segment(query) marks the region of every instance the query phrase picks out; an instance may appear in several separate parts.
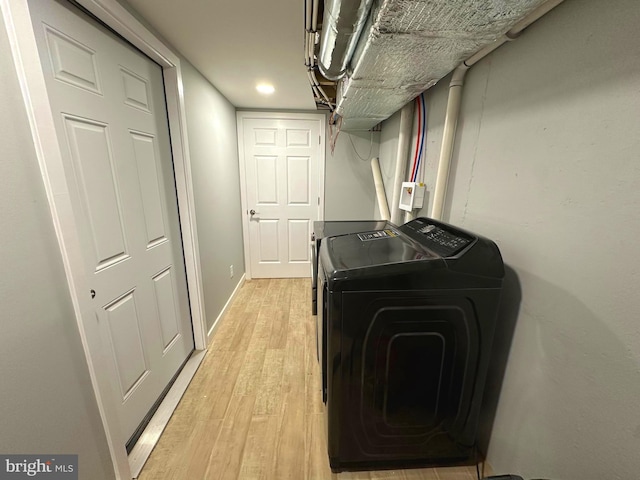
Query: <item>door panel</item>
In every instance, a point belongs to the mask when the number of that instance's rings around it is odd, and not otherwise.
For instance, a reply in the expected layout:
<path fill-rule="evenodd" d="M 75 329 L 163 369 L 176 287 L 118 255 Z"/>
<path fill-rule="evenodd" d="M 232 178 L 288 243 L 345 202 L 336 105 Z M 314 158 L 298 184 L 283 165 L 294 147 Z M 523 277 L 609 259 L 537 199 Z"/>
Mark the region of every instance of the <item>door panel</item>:
<path fill-rule="evenodd" d="M 255 167 L 256 181 L 255 206 L 278 205 L 278 186 L 277 163 L 277 156 L 263 156 L 259 155 L 255 157 Z"/>
<path fill-rule="evenodd" d="M 310 275 L 311 268 L 308 244 L 312 228 L 312 222 L 319 219 L 319 197 L 321 149 L 320 138 L 322 117 L 316 120 L 281 118 L 242 118 L 244 156 L 247 212 L 249 216 L 248 229 L 249 247 L 248 258 L 251 277 L 305 277 Z"/>
<path fill-rule="evenodd" d="M 73 173 L 81 194 L 80 201 L 88 219 L 94 251 L 95 264 L 98 271 L 127 258 L 124 230 L 119 196 L 115 178 L 114 166 L 109 144 L 107 125 L 86 119 L 74 118 L 65 115 L 65 129 L 71 156 Z"/>
<path fill-rule="evenodd" d="M 94 292 L 93 311 L 81 319 L 86 322 L 98 322 L 102 344 L 102 355 L 109 358 L 114 387 L 121 395 L 118 414 L 124 437 L 130 437 L 193 349 L 193 340 L 165 104 L 162 68 L 65 1 L 33 1 L 30 6 L 35 33 L 55 122 L 71 201 L 86 270 L 76 283 Z"/>
<path fill-rule="evenodd" d="M 168 268 L 161 272 L 153 278 L 156 303 L 158 311 L 158 315 L 162 336 L 163 354 L 179 334 L 179 328 L 176 301 L 175 281 L 174 281 L 171 268 Z"/>
<path fill-rule="evenodd" d="M 131 107 L 136 108 L 148 113 L 152 113 L 150 107 L 150 102 L 149 85 L 147 81 L 133 72 L 121 66 L 120 67 L 123 83 L 124 103 Z"/>
<path fill-rule="evenodd" d="M 254 128 L 254 142 L 256 146 L 276 146 L 277 133 L 277 129 L 269 128 Z"/>
<path fill-rule="evenodd" d="M 100 86 L 95 57 L 95 52 L 90 48 L 45 24 L 49 56 L 52 66 L 54 75 L 56 79 L 77 87 L 82 88 L 94 93 L 102 94 Z"/>
<path fill-rule="evenodd" d="M 260 263 L 277 262 L 279 261 L 279 243 L 278 239 L 279 221 L 278 219 L 268 219 L 262 218 L 257 227 L 259 231 L 258 237 L 259 243 L 259 259 Z"/>
<path fill-rule="evenodd" d="M 287 198 L 289 206 L 299 205 L 302 206 L 310 206 L 311 200 L 310 196 L 311 192 L 310 161 L 310 157 L 299 157 L 289 156 L 287 159 Z"/>
<path fill-rule="evenodd" d="M 109 335 L 113 356 L 116 362 L 122 397 L 122 400 L 126 400 L 133 388 L 148 372 L 148 364 L 145 355 L 140 325 L 140 321 L 137 310 L 134 290 L 129 292 L 112 303 L 105 307 L 109 329 Z"/>
<path fill-rule="evenodd" d="M 310 130 L 306 129 L 295 129 L 291 128 L 286 130 L 286 143 L 287 147 L 310 147 Z"/>
<path fill-rule="evenodd" d="M 162 210 L 162 204 L 157 167 L 158 160 L 155 153 L 154 137 L 145 134 L 134 132 L 130 132 L 136 162 L 140 191 L 143 207 L 143 211 L 147 236 L 147 248 L 151 248 L 161 242 L 166 240 L 164 220 Z"/>
<path fill-rule="evenodd" d="M 291 263 L 308 263 L 310 260 L 310 250 L 308 247 L 309 232 L 311 228 L 310 224 L 311 222 L 307 219 L 293 219 L 289 221 L 289 225 L 287 230 L 289 235 L 288 242 L 289 251 L 288 260 Z"/>

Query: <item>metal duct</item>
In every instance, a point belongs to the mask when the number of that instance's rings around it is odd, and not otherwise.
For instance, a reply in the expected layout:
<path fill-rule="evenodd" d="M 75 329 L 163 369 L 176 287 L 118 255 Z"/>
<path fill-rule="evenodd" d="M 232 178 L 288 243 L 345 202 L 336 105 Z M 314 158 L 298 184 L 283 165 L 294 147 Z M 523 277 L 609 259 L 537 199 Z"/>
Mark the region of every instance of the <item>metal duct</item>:
<path fill-rule="evenodd" d="M 463 61 L 484 47 L 494 42 L 530 12 L 546 1 L 540 0 L 374 0 L 371 11 L 350 63 L 350 72 L 339 82 L 336 112 L 342 116 L 342 130 L 366 130 L 381 122 L 450 72 Z"/>
<path fill-rule="evenodd" d="M 328 79 L 334 81 L 338 80 L 345 75 L 349 61 L 355 49 L 361 32 L 364 25 L 373 0 L 326 0 L 324 6 L 324 12 L 318 64 L 321 73 Z"/>

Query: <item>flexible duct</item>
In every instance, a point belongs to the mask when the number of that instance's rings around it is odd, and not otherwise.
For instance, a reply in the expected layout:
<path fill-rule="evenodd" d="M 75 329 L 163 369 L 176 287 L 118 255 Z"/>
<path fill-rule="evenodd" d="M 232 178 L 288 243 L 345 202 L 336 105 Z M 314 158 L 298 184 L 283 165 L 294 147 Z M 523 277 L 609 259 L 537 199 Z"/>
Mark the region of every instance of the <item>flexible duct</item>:
<path fill-rule="evenodd" d="M 362 0 L 358 1 L 348 0 L 326 0 L 324 7 L 324 12 L 318 64 L 321 73 L 329 80 L 336 81 L 344 76 L 371 7 L 372 0 Z"/>

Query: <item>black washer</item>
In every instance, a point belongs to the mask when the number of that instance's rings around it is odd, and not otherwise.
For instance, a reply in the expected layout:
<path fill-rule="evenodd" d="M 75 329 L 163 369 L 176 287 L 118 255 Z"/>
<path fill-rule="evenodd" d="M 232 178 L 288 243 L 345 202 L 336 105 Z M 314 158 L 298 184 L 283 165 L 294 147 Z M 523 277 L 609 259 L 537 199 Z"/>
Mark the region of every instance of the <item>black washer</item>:
<path fill-rule="evenodd" d="M 454 464 L 469 460 L 473 449 L 504 273 L 500 252 L 492 241 L 444 223 L 425 218 L 418 218 L 402 226 L 329 238 L 322 242 L 318 272 L 319 303 L 318 328 L 323 383 L 322 390 L 327 407 L 328 450 L 332 470 Z"/>

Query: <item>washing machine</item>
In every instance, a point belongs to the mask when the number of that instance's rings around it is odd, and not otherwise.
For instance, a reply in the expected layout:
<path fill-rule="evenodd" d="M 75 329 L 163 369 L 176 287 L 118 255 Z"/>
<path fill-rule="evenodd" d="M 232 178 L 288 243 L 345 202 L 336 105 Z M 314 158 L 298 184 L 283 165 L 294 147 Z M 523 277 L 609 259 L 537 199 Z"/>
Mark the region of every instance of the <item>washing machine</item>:
<path fill-rule="evenodd" d="M 322 373 L 322 396 L 326 407 L 329 464 L 334 471 L 457 464 L 469 461 L 472 455 L 504 274 L 502 258 L 495 243 L 479 235 L 427 218 L 418 218 L 401 226 L 326 238 L 319 251 L 318 282 L 319 295 L 318 316 L 319 357 Z"/>
<path fill-rule="evenodd" d="M 312 311 L 312 315 L 317 315 L 317 282 L 318 260 L 318 254 L 321 244 L 324 239 L 329 237 L 362 232 L 380 230 L 395 226 L 387 221 L 381 220 L 330 220 L 328 221 L 315 221 L 313 224 L 313 231 L 311 237 L 312 278 L 311 305 Z"/>

